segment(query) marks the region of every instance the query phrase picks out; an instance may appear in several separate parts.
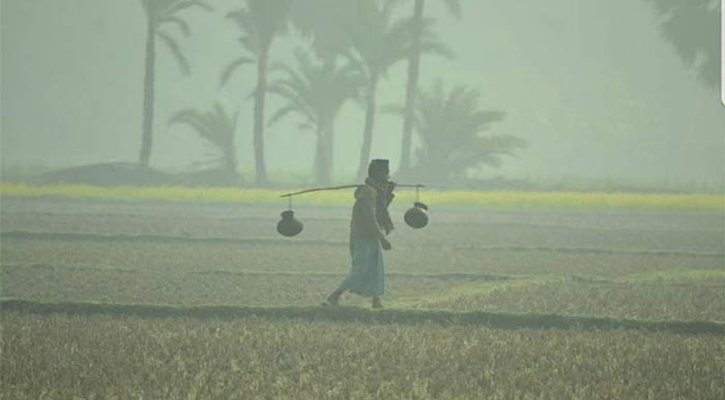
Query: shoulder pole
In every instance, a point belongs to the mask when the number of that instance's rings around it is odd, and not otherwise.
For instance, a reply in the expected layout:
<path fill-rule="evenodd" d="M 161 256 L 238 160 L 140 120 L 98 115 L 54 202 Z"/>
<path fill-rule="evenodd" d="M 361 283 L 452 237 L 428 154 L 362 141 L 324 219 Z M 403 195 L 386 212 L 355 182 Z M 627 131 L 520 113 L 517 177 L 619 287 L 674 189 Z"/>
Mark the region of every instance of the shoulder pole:
<path fill-rule="evenodd" d="M 356 184 L 352 185 L 348 185 L 332 187 L 315 188 L 286 194 L 280 196 L 281 198 L 290 197 L 307 193 L 319 191 L 334 190 L 338 190 L 352 188 L 356 188 L 364 185 L 360 184 Z M 395 187 L 408 187 L 417 189 L 426 186 L 421 184 L 395 184 Z"/>

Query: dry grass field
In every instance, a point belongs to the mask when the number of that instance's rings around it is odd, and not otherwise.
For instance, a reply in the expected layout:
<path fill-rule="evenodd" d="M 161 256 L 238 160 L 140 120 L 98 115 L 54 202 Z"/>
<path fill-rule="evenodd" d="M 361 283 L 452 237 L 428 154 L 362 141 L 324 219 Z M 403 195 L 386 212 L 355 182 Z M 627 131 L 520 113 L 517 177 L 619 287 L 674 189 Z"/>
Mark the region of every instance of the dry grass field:
<path fill-rule="evenodd" d="M 391 211 L 397 227 L 392 236 L 393 250 L 386 254 L 388 282 L 384 311 L 372 311 L 365 300 L 345 295 L 341 309 L 331 310 L 318 305 L 348 270 L 349 202 L 342 197 L 297 202 L 296 211 L 306 230 L 290 240 L 275 233 L 275 224 L 287 203 L 261 191 L 257 200 L 210 197 L 96 196 L 2 190 L 0 295 L 2 324 L 0 374 L 1 399 L 576 399 L 725 399 L 725 211 L 715 200 L 671 199 L 660 198 L 645 206 L 605 198 L 574 207 L 563 199 L 559 207 L 513 199 L 506 203 L 424 197 L 431 207 L 431 223 L 423 230 L 411 230 L 401 220 L 410 199 L 400 195 Z"/>

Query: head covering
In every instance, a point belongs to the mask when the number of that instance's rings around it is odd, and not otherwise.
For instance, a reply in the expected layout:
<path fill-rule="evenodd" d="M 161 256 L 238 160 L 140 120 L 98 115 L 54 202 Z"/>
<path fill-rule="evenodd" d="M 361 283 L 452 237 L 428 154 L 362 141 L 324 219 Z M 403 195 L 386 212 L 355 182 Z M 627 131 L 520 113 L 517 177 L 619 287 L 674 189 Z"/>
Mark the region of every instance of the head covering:
<path fill-rule="evenodd" d="M 385 159 L 375 159 L 370 162 L 368 169 L 368 177 L 380 181 L 386 181 L 388 177 L 389 173 L 389 160 Z"/>

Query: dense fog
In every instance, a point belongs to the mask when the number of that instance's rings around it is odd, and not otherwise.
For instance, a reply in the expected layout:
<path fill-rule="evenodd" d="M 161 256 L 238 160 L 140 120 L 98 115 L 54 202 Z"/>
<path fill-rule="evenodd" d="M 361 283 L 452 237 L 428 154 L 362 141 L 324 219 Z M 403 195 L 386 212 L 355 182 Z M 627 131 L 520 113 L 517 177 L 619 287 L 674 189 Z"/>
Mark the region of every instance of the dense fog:
<path fill-rule="evenodd" d="M 668 16 L 652 0 L 595 0 L 497 1 L 462 1 L 460 19 L 439 1 L 427 1 L 425 15 L 435 20 L 431 29 L 456 55 L 452 58 L 422 54 L 418 88 L 429 91 L 439 79 L 447 90 L 460 85 L 480 91 L 479 108 L 504 113 L 505 118 L 491 125 L 482 135 L 512 135 L 527 143 L 502 159 L 500 167 L 483 166 L 468 175 L 530 180 L 592 179 L 639 182 L 722 184 L 725 179 L 725 109 L 720 101 L 719 85 L 704 79 L 701 69 L 708 56 L 696 47 L 690 60 L 665 30 Z M 2 165 L 66 167 L 105 162 L 138 162 L 143 114 L 146 17 L 140 1 L 84 0 L 2 0 Z M 176 26 L 165 27 L 189 62 L 189 75 L 182 73 L 172 52 L 157 38 L 156 51 L 152 167 L 172 171 L 191 170 L 212 151 L 193 130 L 182 124 L 169 124 L 172 114 L 189 107 L 208 112 L 218 100 L 228 113 L 238 115 L 234 140 L 239 170 L 247 183 L 254 180 L 254 153 L 252 144 L 254 93 L 257 74 L 254 64 L 240 66 L 222 87 L 219 80 L 225 65 L 245 54 L 238 40 L 240 33 L 228 14 L 243 7 L 244 1 L 208 0 L 214 11 L 188 9 L 178 15 L 189 25 L 188 37 Z M 299 127 L 301 119 L 290 116 L 264 128 L 266 166 L 271 177 L 287 174 L 312 176 L 315 133 Z M 394 172 L 400 163 L 402 118 L 384 110 L 404 103 L 408 62 L 403 58 L 382 75 L 377 86 L 377 108 L 371 158 L 389 158 Z M 365 120 L 364 102 L 345 102 L 335 124 L 333 182 L 354 181 Z M 270 49 L 270 62 L 295 66 L 295 50 L 314 56 L 309 35 L 304 38 L 293 24 L 287 33 L 276 38 Z M 266 120 L 284 104 L 278 96 L 267 95 Z M 393 13 L 394 19 L 411 16 L 414 2 L 403 2 Z M 270 82 L 282 76 L 280 70 L 269 71 Z M 413 154 L 421 141 L 414 133 Z"/>

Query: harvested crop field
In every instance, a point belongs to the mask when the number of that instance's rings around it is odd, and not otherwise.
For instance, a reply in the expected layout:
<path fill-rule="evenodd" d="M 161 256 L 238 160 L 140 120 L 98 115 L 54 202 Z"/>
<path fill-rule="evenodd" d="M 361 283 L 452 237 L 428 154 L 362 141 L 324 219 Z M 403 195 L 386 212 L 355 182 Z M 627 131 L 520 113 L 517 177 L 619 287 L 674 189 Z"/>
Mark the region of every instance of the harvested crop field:
<path fill-rule="evenodd" d="M 722 399 L 725 392 L 725 211 L 625 207 L 597 208 L 504 207 L 431 202 L 431 223 L 423 230 L 411 230 L 401 219 L 407 203 L 398 203 L 390 210 L 397 227 L 392 236 L 393 250 L 386 254 L 387 290 L 382 311 L 371 311 L 366 300 L 347 294 L 338 310 L 319 305 L 348 271 L 349 204 L 301 203 L 295 208 L 306 229 L 296 239 L 281 238 L 274 229 L 285 203 L 206 200 L 145 200 L 5 195 L 2 199 L 2 234 L 1 239 L 2 355 L 0 397 L 16 399 L 59 398 L 147 398 L 472 399 L 539 398 Z"/>

